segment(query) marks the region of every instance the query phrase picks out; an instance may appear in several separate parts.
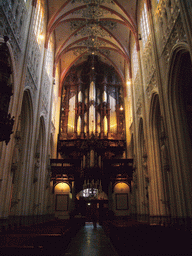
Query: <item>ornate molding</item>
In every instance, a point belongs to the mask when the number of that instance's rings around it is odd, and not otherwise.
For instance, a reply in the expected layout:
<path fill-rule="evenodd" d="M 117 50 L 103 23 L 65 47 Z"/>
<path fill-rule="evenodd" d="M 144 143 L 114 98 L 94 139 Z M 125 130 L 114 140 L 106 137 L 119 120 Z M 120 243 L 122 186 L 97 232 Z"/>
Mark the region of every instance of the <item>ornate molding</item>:
<path fill-rule="evenodd" d="M 134 84 L 134 88 L 135 98 L 136 103 L 138 99 L 141 95 L 141 89 L 140 80 L 139 73 L 137 73 L 136 77 L 133 84 Z"/>
<path fill-rule="evenodd" d="M 143 53 L 143 62 L 144 68 L 145 82 L 147 86 L 150 82 L 154 74 L 156 68 L 155 67 L 155 61 L 153 49 L 152 44 L 152 40 L 151 35 L 150 35 L 147 43 Z"/>
<path fill-rule="evenodd" d="M 160 56 L 163 56 L 164 59 L 166 64 L 168 64 L 172 47 L 179 41 L 185 39 L 185 34 L 181 18 L 179 6 L 178 1 L 165 1 L 161 0 L 158 5 L 156 13 L 156 17 L 157 21 L 159 24 L 159 30 L 161 30 L 161 35 L 163 35 L 159 38 L 159 42 L 161 51 Z"/>
<path fill-rule="evenodd" d="M 145 91 L 146 91 L 147 98 L 150 99 L 151 97 L 152 91 L 155 90 L 153 89 L 157 87 L 157 77 L 156 70 L 154 69 L 149 82 L 147 86 Z"/>
<path fill-rule="evenodd" d="M 26 88 L 28 86 L 31 90 L 32 94 L 32 98 L 34 98 L 36 94 L 37 89 L 37 85 L 34 80 L 29 68 L 27 70 L 25 85 Z"/>
<path fill-rule="evenodd" d="M 31 33 L 30 40 L 29 52 L 28 56 L 28 60 L 27 64 L 28 70 L 34 83 L 37 89 L 38 79 L 38 70 L 40 62 L 41 54 L 41 52 L 38 43 L 34 34 L 35 33 Z"/>
<path fill-rule="evenodd" d="M 4 0 L 3 2 L 2 0 L 2 5 L 0 11 L 1 22 L 0 27 L 1 25 L 1 31 L 2 35 L 6 35 L 10 37 L 10 43 L 13 49 L 15 54 L 14 55 L 17 62 L 18 60 L 18 53 L 22 51 L 22 46 L 24 41 L 24 37 L 25 35 L 24 31 L 26 27 L 27 11 L 24 1 L 17 1 L 19 2 L 13 4 L 14 6 L 11 5 L 10 1 L 6 0 Z"/>
<path fill-rule="evenodd" d="M 168 64 L 170 56 L 171 51 L 174 45 L 180 41 L 183 41 L 185 39 L 185 35 L 183 25 L 181 20 L 181 16 L 179 16 L 170 36 L 163 50 L 162 54 L 165 60 L 165 63 Z"/>
<path fill-rule="evenodd" d="M 141 116 L 142 112 L 142 103 L 141 98 L 139 98 L 136 105 L 136 112 L 139 118 Z"/>
<path fill-rule="evenodd" d="M 19 46 L 18 42 L 15 37 L 9 23 L 8 22 L 4 13 L 2 9 L 2 7 L 0 7 L 0 35 L 3 36 L 5 35 L 9 37 L 9 42 L 13 50 L 14 56 L 15 61 L 18 62 L 21 51 L 20 47 Z"/>
<path fill-rule="evenodd" d="M 43 111 L 47 116 L 48 110 L 48 108 L 50 99 L 49 95 L 50 95 L 51 84 L 52 85 L 50 81 L 49 77 L 46 71 L 45 70 L 44 68 L 43 78 L 42 89 L 42 97 L 43 107 Z"/>

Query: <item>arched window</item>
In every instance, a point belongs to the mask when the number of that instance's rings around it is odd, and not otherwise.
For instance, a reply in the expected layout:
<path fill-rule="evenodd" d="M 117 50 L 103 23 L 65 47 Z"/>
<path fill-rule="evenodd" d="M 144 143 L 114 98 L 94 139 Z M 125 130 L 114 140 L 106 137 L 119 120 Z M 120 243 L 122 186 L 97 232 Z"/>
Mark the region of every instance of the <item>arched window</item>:
<path fill-rule="evenodd" d="M 47 73 L 50 79 L 52 77 L 53 69 L 53 64 L 54 50 L 53 52 L 54 47 L 53 40 L 53 36 L 51 36 L 49 41 L 48 46 L 46 60 L 46 67 Z"/>
<path fill-rule="evenodd" d="M 136 47 L 136 43 L 135 42 L 132 52 L 132 68 L 133 78 L 135 78 L 138 70 L 138 59 Z"/>
<path fill-rule="evenodd" d="M 38 0 L 36 8 L 36 11 L 34 21 L 34 33 L 38 42 L 38 44 L 40 44 L 42 40 L 43 29 L 44 21 L 43 23 L 44 17 L 44 13 L 41 2 L 39 1 L 41 0 Z"/>
<path fill-rule="evenodd" d="M 144 48 L 148 38 L 149 34 L 149 23 L 147 13 L 147 8 L 145 2 L 143 8 L 141 15 L 141 28 L 142 40 L 143 48 Z"/>

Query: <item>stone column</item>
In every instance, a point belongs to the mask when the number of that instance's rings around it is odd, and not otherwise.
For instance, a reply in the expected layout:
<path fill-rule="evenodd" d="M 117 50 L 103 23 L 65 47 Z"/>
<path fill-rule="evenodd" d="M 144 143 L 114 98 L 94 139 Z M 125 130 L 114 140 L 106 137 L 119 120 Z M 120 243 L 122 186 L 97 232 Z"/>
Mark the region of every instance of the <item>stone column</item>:
<path fill-rule="evenodd" d="M 76 200 L 75 193 L 75 185 L 73 180 L 72 185 L 72 198 L 69 205 L 69 212 L 72 212 L 75 208 L 75 198 Z"/>

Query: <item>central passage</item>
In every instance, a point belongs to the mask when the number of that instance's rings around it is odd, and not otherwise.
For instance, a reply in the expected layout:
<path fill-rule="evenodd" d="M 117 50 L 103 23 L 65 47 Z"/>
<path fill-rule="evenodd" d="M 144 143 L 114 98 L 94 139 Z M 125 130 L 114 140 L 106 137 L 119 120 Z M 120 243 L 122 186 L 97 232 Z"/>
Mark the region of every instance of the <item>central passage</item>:
<path fill-rule="evenodd" d="M 111 243 L 109 238 L 106 235 L 104 231 L 101 226 L 97 224 L 97 228 L 94 228 L 92 223 L 85 222 L 87 224 L 83 227 L 81 229 L 71 241 L 64 256 L 102 256 L 118 256 L 117 252 L 116 252 Z"/>

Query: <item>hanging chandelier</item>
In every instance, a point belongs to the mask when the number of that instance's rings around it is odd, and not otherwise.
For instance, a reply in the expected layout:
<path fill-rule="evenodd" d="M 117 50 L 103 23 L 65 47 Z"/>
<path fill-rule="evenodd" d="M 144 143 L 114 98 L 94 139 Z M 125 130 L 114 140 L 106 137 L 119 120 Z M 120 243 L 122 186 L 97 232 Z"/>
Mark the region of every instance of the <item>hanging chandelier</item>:
<path fill-rule="evenodd" d="M 82 36 L 88 36 L 88 39 L 78 43 L 79 46 L 83 46 L 87 48 L 88 52 L 93 52 L 93 49 L 96 54 L 99 53 L 99 47 L 102 47 L 106 45 L 106 42 L 99 40 L 98 41 L 98 37 L 104 38 L 105 37 L 111 37 L 110 33 L 105 29 L 105 27 L 111 30 L 116 28 L 117 27 L 117 23 L 113 21 L 107 20 L 101 20 L 99 19 L 105 15 L 103 14 L 109 13 L 109 11 L 108 10 L 104 10 L 100 5 L 105 3 L 110 4 L 115 4 L 114 1 L 110 0 L 72 0 L 72 4 L 77 3 L 81 3 L 86 4 L 86 8 L 79 10 L 73 13 L 80 14 L 81 14 L 81 17 L 86 19 L 85 20 L 77 21 L 75 20 L 70 22 L 71 29 L 72 31 L 76 31 L 75 36 L 79 35 Z M 74 49 L 74 54 L 76 55 L 81 54 L 84 52 L 84 48 Z M 106 53 L 106 49 L 102 49 L 100 52 L 108 54 L 110 54 L 110 53 L 109 49 Z"/>
<path fill-rule="evenodd" d="M 101 49 L 91 48 L 87 48 L 87 52 L 92 55 L 98 55 L 102 54 L 108 56 L 110 55 L 110 50 L 108 49 Z M 82 54 L 85 53 L 85 49 L 83 46 L 82 48 L 74 49 L 73 52 L 74 55 L 77 56 Z"/>
<path fill-rule="evenodd" d="M 114 4 L 114 1 L 112 0 L 72 0 L 72 4 L 75 3 L 79 3 L 90 4 L 94 4 L 98 5 L 106 3 L 110 4 L 110 3 Z"/>
<path fill-rule="evenodd" d="M 74 55 L 79 56 L 77 55 L 83 54 L 86 50 L 90 55 L 91 54 L 94 55 L 98 55 L 103 54 L 109 56 L 110 54 L 110 50 L 108 49 L 102 49 L 100 48 L 106 46 L 106 42 L 104 41 L 98 40 L 98 38 L 96 37 L 89 37 L 89 38 L 85 40 L 78 43 L 77 45 L 82 47 L 77 48 L 73 50 Z M 85 47 L 86 49 L 85 51 Z"/>
<path fill-rule="evenodd" d="M 108 21 L 104 20 L 106 21 L 90 20 L 89 22 L 86 20 L 82 21 L 78 21 L 74 20 L 76 21 L 71 21 L 70 26 L 71 26 L 71 30 L 74 31 L 79 29 L 79 30 L 75 35 L 75 36 L 79 35 L 84 36 L 90 35 L 88 36 L 94 36 L 107 37 L 107 36 L 111 37 L 111 35 L 102 27 L 106 27 L 111 30 L 115 29 L 117 27 L 117 23 L 116 22 Z"/>
<path fill-rule="evenodd" d="M 78 43 L 77 45 L 82 46 L 82 45 L 85 46 L 90 49 L 90 48 L 92 49 L 96 48 L 94 49 L 98 49 L 98 48 L 106 45 L 106 42 L 104 41 L 98 40 L 98 38 L 96 37 L 88 37 L 87 39 Z"/>

